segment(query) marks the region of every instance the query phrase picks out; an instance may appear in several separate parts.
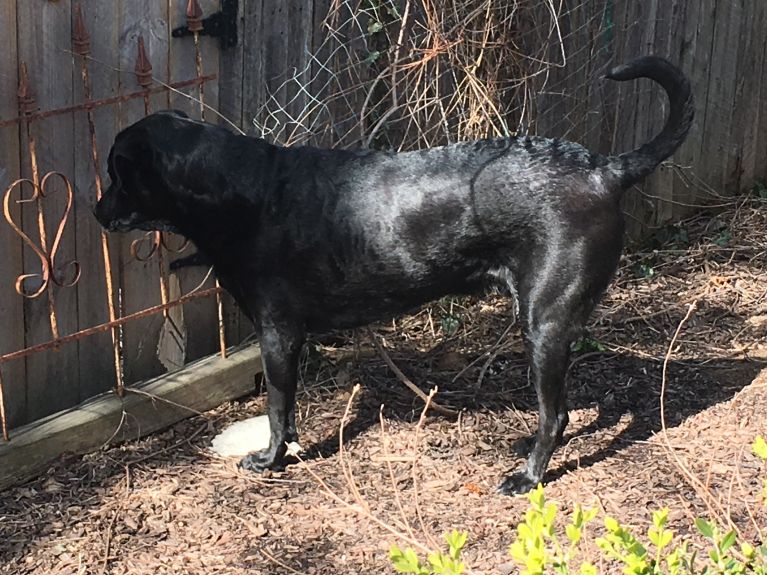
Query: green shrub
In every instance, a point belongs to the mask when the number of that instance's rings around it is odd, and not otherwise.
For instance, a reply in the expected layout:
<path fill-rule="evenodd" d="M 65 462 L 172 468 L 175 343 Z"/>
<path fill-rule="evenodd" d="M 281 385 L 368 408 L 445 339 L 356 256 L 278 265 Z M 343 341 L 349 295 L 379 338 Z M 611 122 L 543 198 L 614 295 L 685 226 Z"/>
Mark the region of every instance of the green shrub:
<path fill-rule="evenodd" d="M 468 533 L 455 530 L 444 536 L 448 546 L 447 554 L 437 551 L 428 555 L 428 565 L 422 564 L 416 553 L 410 548 L 403 551 L 395 544 L 390 547 L 389 557 L 394 567 L 398 572 L 419 575 L 460 575 L 465 571 L 465 566 L 460 560 L 460 554 L 468 538 Z"/>
<path fill-rule="evenodd" d="M 565 532 L 568 542 L 563 545 L 555 530 L 555 520 L 558 512 L 555 504 L 546 502 L 543 487 L 540 485 L 529 493 L 530 506 L 525 515 L 525 520 L 517 526 L 517 537 L 510 547 L 509 551 L 512 558 L 523 567 L 520 575 L 536 575 L 546 573 L 555 573 L 559 575 L 568 575 L 572 573 L 581 573 L 585 575 L 596 574 L 596 568 L 588 562 L 581 562 L 578 572 L 571 568 L 576 562 L 576 554 L 587 524 L 597 515 L 597 509 L 582 509 L 576 504 L 569 523 L 566 527 Z"/>
<path fill-rule="evenodd" d="M 664 508 L 652 513 L 652 523 L 643 536 L 644 541 L 615 519 L 608 516 L 604 518 L 604 534 L 593 540 L 604 559 L 619 563 L 625 575 L 767 575 L 767 544 L 756 548 L 747 542 L 738 542 L 736 530 L 723 530 L 714 523 L 702 518 L 695 519 L 695 527 L 708 542 L 707 552 L 701 556 L 690 550 L 690 542 L 679 539 L 672 530 L 667 528 L 669 509 Z M 523 521 L 517 525 L 515 539 L 509 549 L 510 556 L 521 568 L 520 575 L 541 575 L 553 573 L 559 575 L 594 575 L 598 573 L 596 565 L 580 558 L 582 542 L 591 540 L 585 528 L 597 515 L 597 509 L 585 509 L 576 504 L 565 527 L 565 537 L 561 538 L 556 532 L 557 506 L 545 499 L 544 488 L 540 485 L 528 494 L 530 504 Z M 445 536 L 448 546 L 448 553 L 435 552 L 428 555 L 428 564 L 424 565 L 412 549 L 401 550 L 394 544 L 390 551 L 390 558 L 397 572 L 421 575 L 460 575 L 466 568 L 460 560 L 461 551 L 466 544 L 468 533 L 455 531 Z M 767 462 L 767 443 L 762 436 L 756 438 L 752 446 L 753 453 Z M 763 483 L 763 504 L 767 506 L 767 478 Z"/>

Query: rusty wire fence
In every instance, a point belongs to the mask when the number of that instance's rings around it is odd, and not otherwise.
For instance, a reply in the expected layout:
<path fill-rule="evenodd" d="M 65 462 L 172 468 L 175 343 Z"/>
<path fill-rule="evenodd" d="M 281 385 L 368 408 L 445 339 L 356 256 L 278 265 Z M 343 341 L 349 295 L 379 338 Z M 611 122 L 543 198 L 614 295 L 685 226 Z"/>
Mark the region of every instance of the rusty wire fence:
<path fill-rule="evenodd" d="M 7 390 L 20 390 L 20 381 L 11 381 L 6 374 L 17 361 L 31 363 L 45 352 L 55 353 L 46 361 L 56 362 L 55 354 L 95 334 L 108 333 L 112 342 L 109 350 L 96 350 L 111 356 L 114 391 L 122 397 L 126 389 L 125 326 L 142 318 L 159 315 L 164 319 L 159 340 L 175 344 L 181 355 L 169 368 L 178 367 L 184 363 L 184 329 L 174 321 L 173 309 L 194 300 L 210 298 L 216 301 L 218 352 L 225 357 L 227 348 L 221 287 L 216 284 L 204 287 L 210 273 L 194 288 L 183 295 L 168 270 L 168 255 L 186 249 L 187 242 L 163 232 L 151 232 L 128 239 L 128 257 L 149 266 L 156 266 L 156 272 L 146 277 L 148 282 L 156 279 L 160 300 L 157 304 L 126 314 L 124 288 L 120 276 L 125 264 L 125 251 L 116 245 L 123 239 L 105 233 L 94 221 L 78 226 L 77 235 L 90 234 L 92 243 L 97 243 L 101 264 L 88 271 L 78 259 L 62 256 L 62 246 L 72 221 L 76 194 L 82 217 L 101 196 L 103 188 L 103 160 L 101 152 L 110 142 L 98 142 L 96 112 L 134 101 L 143 102 L 143 114 L 152 113 L 154 105 L 153 96 L 160 94 L 186 95 L 193 101 L 200 118 L 206 119 L 206 86 L 216 81 L 216 75 L 205 73 L 200 37 L 203 14 L 198 0 L 189 0 L 185 8 L 186 25 L 194 40 L 194 48 L 188 56 L 193 62 L 194 77 L 167 83 L 154 73 L 143 35 L 138 34 L 135 44 L 135 89 L 98 99 L 92 90 L 91 67 L 96 60 L 91 55 L 91 39 L 82 5 L 72 6 L 71 53 L 83 100 L 79 103 L 54 109 L 40 110 L 36 101 L 34 85 L 30 78 L 35 72 L 24 62 L 19 63 L 17 96 L 19 116 L 0 120 L 0 129 L 18 129 L 23 152 L 21 169 L 29 175 L 15 179 L 4 190 L 2 200 L 4 221 L 23 244 L 22 269 L 12 270 L 5 264 L 0 271 L 6 278 L 14 274 L 13 287 L 17 301 L 11 305 L 21 308 L 24 301 L 33 302 L 37 309 L 45 309 L 44 329 L 36 320 L 34 329 L 47 331 L 47 338 L 15 350 L 0 354 L 0 422 L 3 438 L 8 441 L 11 433 L 7 414 L 10 404 L 23 400 Z M 84 115 L 87 126 L 86 149 L 76 151 L 90 158 L 93 182 L 77 182 L 81 190 L 92 191 L 91 202 L 76 193 L 70 177 L 62 171 L 41 169 L 39 140 L 46 137 L 43 120 L 68 115 Z M 85 275 L 102 290 L 107 321 L 67 331 L 61 326 L 59 297 L 68 290 L 74 290 Z M 45 381 L 45 386 L 65 385 L 63 381 Z M 32 338 L 28 336 L 23 340 L 29 344 Z M 26 318 L 27 332 L 31 320 Z M 52 403 L 51 412 L 59 407 Z M 8 301 L 9 293 L 1 296 Z"/>
<path fill-rule="evenodd" d="M 552 1 L 517 0 L 510 2 L 459 0 L 436 2 L 428 0 L 340 0 L 332 2 L 316 33 L 315 47 L 267 89 L 252 120 L 257 135 L 289 145 L 307 142 L 404 150 L 435 146 L 461 140 L 510 135 L 530 131 L 536 120 L 535 95 L 542 90 L 552 69 L 566 67 L 569 61 L 560 21 L 583 10 L 587 2 L 564 3 Z M 575 36 L 588 27 L 598 34 L 601 22 L 590 20 L 571 32 Z"/>

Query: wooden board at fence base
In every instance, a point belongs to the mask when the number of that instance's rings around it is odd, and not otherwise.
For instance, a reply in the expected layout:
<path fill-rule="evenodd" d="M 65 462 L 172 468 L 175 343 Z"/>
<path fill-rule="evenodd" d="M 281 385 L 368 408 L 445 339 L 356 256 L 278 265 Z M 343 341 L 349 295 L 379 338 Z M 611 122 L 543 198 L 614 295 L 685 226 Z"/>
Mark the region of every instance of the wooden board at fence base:
<path fill-rule="evenodd" d="M 222 403 L 253 392 L 255 388 L 255 375 L 261 371 L 260 347 L 251 346 L 229 354 L 227 360 L 214 356 L 196 362 L 179 371 L 159 377 L 127 390 L 126 396 L 122 399 L 111 393 L 99 396 L 75 408 L 18 429 L 7 444 L 0 441 L 0 490 L 34 477 L 44 470 L 63 453 L 86 453 L 97 449 L 105 444 L 131 440 L 159 430 L 189 416 L 214 408 Z"/>

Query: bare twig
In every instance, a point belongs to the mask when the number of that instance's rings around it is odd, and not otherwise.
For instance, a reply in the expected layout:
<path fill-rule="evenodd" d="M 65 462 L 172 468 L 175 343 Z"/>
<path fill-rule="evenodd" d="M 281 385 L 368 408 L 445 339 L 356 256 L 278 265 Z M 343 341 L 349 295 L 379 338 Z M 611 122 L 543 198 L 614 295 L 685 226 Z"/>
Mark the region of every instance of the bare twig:
<path fill-rule="evenodd" d="M 368 328 L 368 332 L 380 356 L 395 375 L 403 384 L 427 404 L 429 403 L 429 399 L 424 392 L 417 387 L 396 365 L 380 343 L 375 333 Z M 457 416 L 458 412 L 452 409 L 440 405 L 435 402 L 431 402 L 431 407 L 436 411 L 451 416 Z"/>
<path fill-rule="evenodd" d="M 679 456 L 669 440 L 665 417 L 665 395 L 667 384 L 667 368 L 677 340 L 684 325 L 691 316 L 697 307 L 697 301 L 693 301 L 688 307 L 687 313 L 678 325 L 669 345 L 663 362 L 660 401 L 660 415 L 663 441 L 668 453 L 684 478 L 703 501 L 712 517 L 718 517 L 722 521 L 726 523 L 740 535 L 740 530 L 732 521 L 729 514 L 722 507 L 718 500 L 712 496 L 708 486 L 699 480 Z"/>
<path fill-rule="evenodd" d="M 437 392 L 437 387 L 431 389 L 416 426 L 413 442 L 413 450 L 416 456 L 413 461 L 412 467 L 413 495 L 414 506 L 421 530 L 429 545 L 433 549 L 438 548 L 438 544 L 428 529 L 424 521 L 418 497 L 418 476 L 417 469 L 420 433 L 424 423 L 429 406 L 433 403 L 433 398 Z"/>
<path fill-rule="evenodd" d="M 416 538 L 404 509 L 395 477 L 392 462 L 388 452 L 388 445 L 383 414 L 383 406 L 382 404 L 379 411 L 380 431 L 380 439 L 382 448 L 386 462 L 397 506 L 403 521 L 403 524 L 408 534 L 412 538 Z"/>
<path fill-rule="evenodd" d="M 438 549 L 438 545 L 427 529 L 417 501 L 417 474 L 416 463 L 417 457 L 414 458 L 412 471 L 416 501 L 415 506 L 422 532 L 428 543 L 424 543 L 416 536 L 408 522 L 398 495 L 397 500 L 405 525 L 405 533 L 382 520 L 373 514 L 360 494 L 350 470 L 344 469 L 344 475 L 347 486 L 352 493 L 353 502 L 348 501 L 336 493 L 298 454 L 299 465 L 315 480 L 325 494 L 343 507 L 360 515 L 394 536 L 399 540 L 428 555 Z M 346 421 L 359 386 L 357 384 L 349 398 L 339 430 L 339 459 L 344 448 L 343 435 Z M 418 451 L 418 440 L 419 432 L 425 421 L 425 416 L 438 389 L 433 388 L 428 396 L 417 425 L 414 441 L 414 450 Z M 390 467 L 390 478 L 397 494 L 396 482 L 393 471 Z M 474 571 L 467 568 L 464 572 L 468 575 L 474 575 Z M 382 440 L 385 445 L 385 439 L 382 435 Z M 384 429 L 382 419 L 382 434 Z"/>

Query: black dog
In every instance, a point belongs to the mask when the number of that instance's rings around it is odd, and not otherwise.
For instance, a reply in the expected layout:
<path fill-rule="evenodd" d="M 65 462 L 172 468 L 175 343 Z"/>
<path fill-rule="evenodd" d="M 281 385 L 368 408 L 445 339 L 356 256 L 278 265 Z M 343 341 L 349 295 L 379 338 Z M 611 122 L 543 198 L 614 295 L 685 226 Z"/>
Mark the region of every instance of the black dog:
<path fill-rule="evenodd" d="M 688 82 L 681 72 L 664 60 L 649 56 L 612 69 L 607 78 L 623 81 L 644 77 L 653 79 L 667 91 L 671 112 L 662 133 L 639 149 L 616 157 L 599 156 L 571 142 L 533 137 L 492 139 L 406 153 L 277 147 L 257 138 L 234 135 L 223 128 L 194 121 L 177 112 L 154 113 L 119 133 L 110 154 L 108 169 L 113 183 L 95 208 L 96 218 L 109 231 L 173 230 L 191 239 L 226 288 L 257 327 L 267 385 L 271 439 L 269 448 L 243 458 L 242 467 L 257 471 L 281 465 L 287 442 L 297 439 L 294 410 L 299 355 L 306 333 L 358 326 L 398 314 L 445 295 L 474 293 L 492 281 L 506 282 L 518 295 L 521 320 L 528 344 L 532 376 L 539 402 L 539 428 L 525 468 L 503 480 L 500 492 L 523 493 L 542 480 L 550 458 L 568 422 L 565 379 L 570 343 L 585 323 L 615 271 L 622 245 L 623 223 L 619 202 L 623 191 L 649 174 L 684 141 L 693 119 L 693 102 Z"/>

